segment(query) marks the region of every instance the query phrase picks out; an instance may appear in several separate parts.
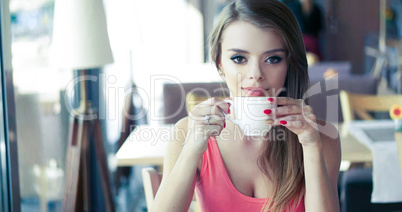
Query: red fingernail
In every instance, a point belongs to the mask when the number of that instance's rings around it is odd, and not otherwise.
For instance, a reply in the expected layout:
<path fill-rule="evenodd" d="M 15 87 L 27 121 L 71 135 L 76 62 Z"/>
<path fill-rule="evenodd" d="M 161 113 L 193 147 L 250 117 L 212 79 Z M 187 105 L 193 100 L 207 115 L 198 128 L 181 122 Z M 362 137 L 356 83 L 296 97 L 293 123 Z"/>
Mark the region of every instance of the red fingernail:
<path fill-rule="evenodd" d="M 267 98 L 268 101 L 273 102 L 275 100 L 272 98 Z"/>
<path fill-rule="evenodd" d="M 231 105 L 231 103 L 227 103 L 228 105 L 229 108 Z"/>
<path fill-rule="evenodd" d="M 283 125 L 286 125 L 288 123 L 286 121 L 282 120 L 279 122 Z"/>
<path fill-rule="evenodd" d="M 232 113 L 231 112 L 229 107 L 228 110 L 228 114 Z"/>
<path fill-rule="evenodd" d="M 224 129 L 226 126 L 226 121 L 224 124 Z"/>
<path fill-rule="evenodd" d="M 265 111 L 264 109 L 264 113 L 268 115 L 271 114 L 272 111 L 270 109 L 266 109 Z"/>

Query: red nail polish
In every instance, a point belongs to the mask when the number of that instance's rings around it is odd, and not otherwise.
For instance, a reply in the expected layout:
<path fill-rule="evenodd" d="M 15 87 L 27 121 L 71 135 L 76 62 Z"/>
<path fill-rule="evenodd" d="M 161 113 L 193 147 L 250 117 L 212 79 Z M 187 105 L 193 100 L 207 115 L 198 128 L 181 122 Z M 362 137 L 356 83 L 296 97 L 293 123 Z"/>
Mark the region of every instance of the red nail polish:
<path fill-rule="evenodd" d="M 229 107 L 228 110 L 228 114 L 232 113 L 231 112 Z"/>
<path fill-rule="evenodd" d="M 224 123 L 224 128 L 226 128 L 226 123 Z"/>
<path fill-rule="evenodd" d="M 282 120 L 279 122 L 283 125 L 286 125 L 288 123 L 286 121 Z"/>
<path fill-rule="evenodd" d="M 268 115 L 272 113 L 273 112 L 269 109 L 265 109 L 267 110 L 264 110 L 264 113 Z"/>
<path fill-rule="evenodd" d="M 268 101 L 273 102 L 275 100 L 272 98 L 267 98 Z"/>

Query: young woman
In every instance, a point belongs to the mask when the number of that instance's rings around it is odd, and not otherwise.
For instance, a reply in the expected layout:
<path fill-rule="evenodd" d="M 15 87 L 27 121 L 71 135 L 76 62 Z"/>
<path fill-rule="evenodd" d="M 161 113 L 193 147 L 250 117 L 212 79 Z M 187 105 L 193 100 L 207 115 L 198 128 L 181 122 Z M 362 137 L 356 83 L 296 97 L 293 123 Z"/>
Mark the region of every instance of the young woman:
<path fill-rule="evenodd" d="M 195 190 L 199 208 L 203 211 L 331 211 L 339 211 L 337 188 L 337 180 L 340 163 L 340 138 L 334 139 L 326 135 L 337 133 L 335 127 L 329 127 L 325 132 L 318 130 L 317 126 L 327 124 L 316 119 L 312 109 L 302 99 L 308 87 L 308 77 L 306 55 L 300 28 L 292 12 L 282 3 L 276 0 L 237 0 L 228 4 L 224 9 L 210 39 L 212 57 L 221 76 L 229 88 L 231 97 L 242 96 L 266 96 L 268 101 L 279 107 L 267 111 L 267 125 L 273 126 L 267 136 L 244 136 L 238 126 L 224 118 L 223 112 L 233 115 L 233 107 L 223 101 L 213 98 L 196 105 L 186 118 L 182 119 L 176 124 L 174 138 L 170 143 L 165 156 L 163 178 L 151 211 L 187 211 Z M 212 117 L 206 121 L 205 116 Z"/>

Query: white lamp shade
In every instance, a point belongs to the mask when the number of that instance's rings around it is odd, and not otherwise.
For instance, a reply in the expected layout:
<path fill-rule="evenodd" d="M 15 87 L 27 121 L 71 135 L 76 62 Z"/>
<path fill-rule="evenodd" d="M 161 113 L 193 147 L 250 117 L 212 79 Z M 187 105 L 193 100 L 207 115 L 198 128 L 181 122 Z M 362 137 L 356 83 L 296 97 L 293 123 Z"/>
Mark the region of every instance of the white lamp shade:
<path fill-rule="evenodd" d="M 51 56 L 53 61 L 57 67 L 76 69 L 81 69 L 98 68 L 113 62 L 113 58 L 108 35 L 105 13 L 102 0 L 56 0 L 55 5 L 53 33 L 52 54 Z"/>

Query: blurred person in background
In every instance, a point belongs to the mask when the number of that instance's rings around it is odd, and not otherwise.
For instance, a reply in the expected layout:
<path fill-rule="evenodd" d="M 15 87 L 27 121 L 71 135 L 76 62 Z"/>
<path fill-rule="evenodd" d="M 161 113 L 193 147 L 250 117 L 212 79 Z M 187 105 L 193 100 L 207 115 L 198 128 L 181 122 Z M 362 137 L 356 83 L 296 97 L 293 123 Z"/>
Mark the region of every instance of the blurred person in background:
<path fill-rule="evenodd" d="M 303 36 L 304 44 L 305 42 L 306 51 L 312 53 L 316 55 L 317 59 L 322 60 L 321 47 L 320 48 L 319 35 L 323 28 L 322 13 L 318 5 L 312 0 L 299 0 L 288 5 L 294 14 L 300 26 Z"/>

